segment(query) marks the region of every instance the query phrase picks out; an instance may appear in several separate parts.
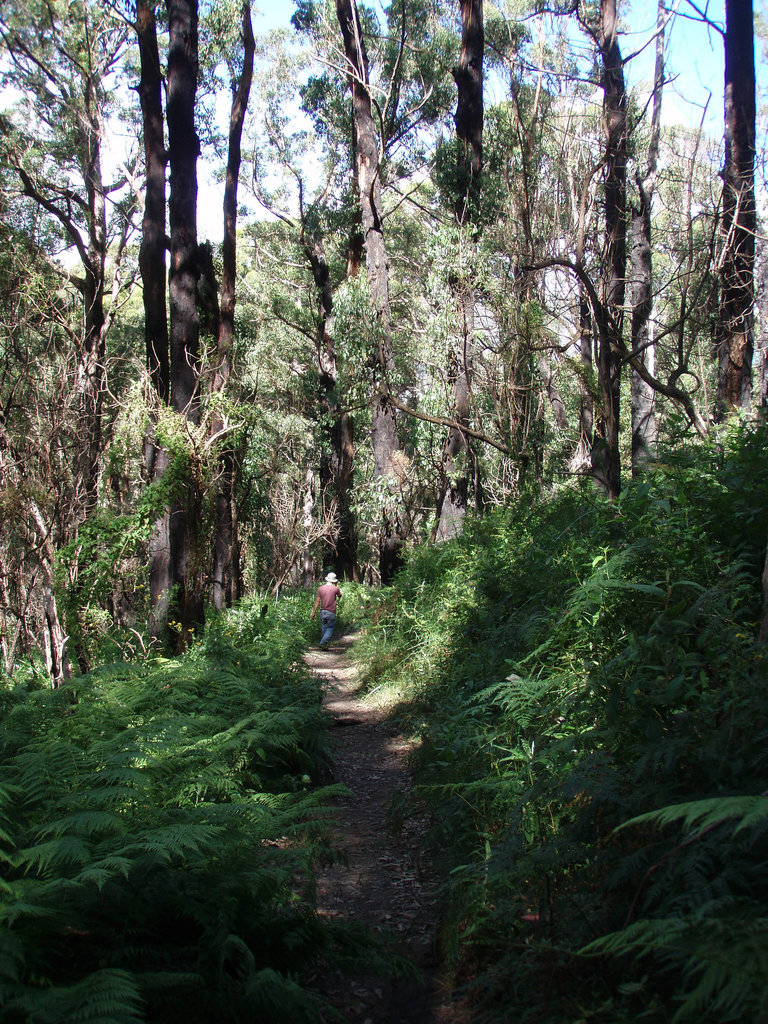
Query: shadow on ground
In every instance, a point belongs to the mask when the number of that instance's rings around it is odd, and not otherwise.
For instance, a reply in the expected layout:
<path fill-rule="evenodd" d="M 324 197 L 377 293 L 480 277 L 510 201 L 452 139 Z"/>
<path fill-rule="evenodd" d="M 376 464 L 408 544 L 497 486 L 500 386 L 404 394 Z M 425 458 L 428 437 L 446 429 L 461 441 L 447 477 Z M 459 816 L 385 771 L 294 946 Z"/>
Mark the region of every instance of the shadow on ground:
<path fill-rule="evenodd" d="M 305 659 L 323 687 L 323 706 L 334 722 L 331 739 L 334 780 L 344 784 L 351 794 L 338 802 L 334 842 L 347 863 L 318 870 L 317 881 L 318 912 L 328 917 L 365 926 L 391 950 L 391 958 L 406 958 L 419 971 L 399 978 L 367 975 L 356 979 L 332 974 L 316 979 L 317 989 L 353 1024 L 469 1024 L 470 1016 L 450 1000 L 436 960 L 437 886 L 423 852 L 426 823 L 409 817 L 395 832 L 390 823 L 392 799 L 406 794 L 411 784 L 408 760 L 413 747 L 389 722 L 388 711 L 371 696 L 360 695 L 358 669 L 354 659 L 354 634 L 345 634 L 333 641 L 328 650 L 309 650 Z"/>

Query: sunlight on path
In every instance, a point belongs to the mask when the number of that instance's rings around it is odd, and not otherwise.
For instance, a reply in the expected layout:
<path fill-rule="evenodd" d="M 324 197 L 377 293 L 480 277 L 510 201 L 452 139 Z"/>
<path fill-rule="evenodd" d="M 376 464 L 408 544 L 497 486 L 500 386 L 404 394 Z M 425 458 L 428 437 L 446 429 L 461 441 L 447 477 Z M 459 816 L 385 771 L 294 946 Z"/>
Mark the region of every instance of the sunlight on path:
<path fill-rule="evenodd" d="M 324 687 L 323 705 L 335 724 L 331 737 L 334 779 L 350 789 L 350 796 L 338 802 L 334 843 L 348 864 L 318 870 L 317 880 L 318 911 L 323 915 L 364 925 L 385 941 L 390 952 L 416 963 L 422 979 L 407 976 L 397 979 L 367 975 L 352 981 L 339 975 L 318 979 L 318 989 L 354 1024 L 468 1024 L 471 1018 L 449 1005 L 439 980 L 435 955 L 436 883 L 429 878 L 429 858 L 423 852 L 426 823 L 408 818 L 395 832 L 390 823 L 392 798 L 406 794 L 411 784 L 408 760 L 412 747 L 389 723 L 387 709 L 359 692 L 358 670 L 351 653 L 355 635 L 341 635 L 327 651 L 308 651 L 305 660 Z"/>

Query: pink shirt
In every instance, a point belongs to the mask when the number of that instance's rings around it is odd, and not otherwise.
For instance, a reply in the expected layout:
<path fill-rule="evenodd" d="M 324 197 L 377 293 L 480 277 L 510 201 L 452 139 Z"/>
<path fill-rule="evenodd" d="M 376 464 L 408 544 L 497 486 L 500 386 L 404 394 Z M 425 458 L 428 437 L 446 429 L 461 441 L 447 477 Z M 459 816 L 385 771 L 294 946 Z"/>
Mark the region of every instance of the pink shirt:
<path fill-rule="evenodd" d="M 320 604 L 321 610 L 336 613 L 336 608 L 337 598 L 341 596 L 341 590 L 335 584 L 327 583 L 318 588 L 317 594 L 320 600 Z"/>

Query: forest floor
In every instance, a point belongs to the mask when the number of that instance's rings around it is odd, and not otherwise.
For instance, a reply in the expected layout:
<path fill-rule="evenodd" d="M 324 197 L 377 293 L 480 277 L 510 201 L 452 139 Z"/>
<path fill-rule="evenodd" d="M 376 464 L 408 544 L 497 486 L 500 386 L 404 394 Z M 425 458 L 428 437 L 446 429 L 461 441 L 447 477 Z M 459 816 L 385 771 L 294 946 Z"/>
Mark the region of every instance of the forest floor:
<path fill-rule="evenodd" d="M 330 973 L 316 979 L 316 988 L 352 1024 L 469 1024 L 471 1017 L 465 1008 L 452 1001 L 436 956 L 439 913 L 436 880 L 430 873 L 425 847 L 426 822 L 409 816 L 400 822 L 392 812 L 392 801 L 407 796 L 412 781 L 408 761 L 414 744 L 399 734 L 390 717 L 391 710 L 374 694 L 361 695 L 358 668 L 353 657 L 354 633 L 338 636 L 327 650 L 313 649 L 304 656 L 314 675 L 321 681 L 324 708 L 333 720 L 331 743 L 334 781 L 345 784 L 350 795 L 337 801 L 333 842 L 345 863 L 317 870 L 318 912 L 336 920 L 364 926 L 382 943 L 390 962 L 403 958 L 416 968 L 399 977 L 367 974 L 351 979 L 346 975 Z"/>

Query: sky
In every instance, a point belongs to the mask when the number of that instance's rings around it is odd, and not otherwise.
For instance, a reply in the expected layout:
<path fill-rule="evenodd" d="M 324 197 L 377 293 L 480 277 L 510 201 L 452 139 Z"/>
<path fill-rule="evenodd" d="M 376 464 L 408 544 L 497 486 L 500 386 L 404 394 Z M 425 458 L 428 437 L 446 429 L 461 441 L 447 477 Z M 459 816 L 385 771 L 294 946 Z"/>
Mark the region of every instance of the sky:
<path fill-rule="evenodd" d="M 668 43 L 667 70 L 675 78 L 665 88 L 662 109 L 663 122 L 669 123 L 699 124 L 706 106 L 707 128 L 716 138 L 722 131 L 723 107 L 723 44 L 721 34 L 697 22 L 695 12 L 689 0 L 676 0 L 679 15 L 674 21 Z M 625 31 L 619 43 L 625 58 L 637 50 L 642 50 L 627 66 L 625 72 L 627 87 L 642 92 L 652 85 L 655 54 L 654 44 L 643 46 L 652 36 L 656 20 L 656 3 L 652 0 L 619 0 L 619 11 Z M 221 187 L 201 182 L 199 225 L 201 235 L 215 242 L 221 239 Z M 254 8 L 254 31 L 258 34 L 274 29 L 290 29 L 290 20 L 295 10 L 294 0 L 264 0 Z M 724 25 L 724 0 L 696 0 L 696 4 L 715 24 Z M 761 60 L 761 47 L 756 39 L 756 68 L 764 94 L 768 89 L 768 72 Z M 768 0 L 754 0 L 755 12 L 765 17 Z"/>
<path fill-rule="evenodd" d="M 697 102 L 709 92 L 722 92 L 723 72 L 722 41 L 718 33 L 684 17 L 687 12 L 695 19 L 695 13 L 686 0 L 679 0 L 679 16 L 675 22 L 670 40 L 669 64 L 675 73 L 683 76 L 686 91 L 694 92 Z M 619 0 L 619 12 L 628 30 L 621 39 L 622 52 L 626 56 L 648 39 L 656 23 L 656 3 L 652 0 Z M 277 28 L 288 28 L 296 6 L 292 0 L 263 0 L 255 6 L 254 27 L 257 32 Z M 698 0 L 698 9 L 705 9 L 713 22 L 724 26 L 724 0 Z M 651 45 L 638 60 L 647 74 L 651 77 L 654 53 Z M 766 0 L 754 0 L 755 11 L 766 15 Z"/>

